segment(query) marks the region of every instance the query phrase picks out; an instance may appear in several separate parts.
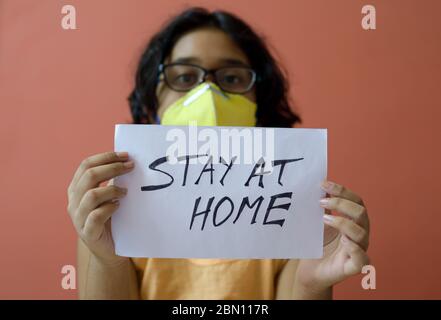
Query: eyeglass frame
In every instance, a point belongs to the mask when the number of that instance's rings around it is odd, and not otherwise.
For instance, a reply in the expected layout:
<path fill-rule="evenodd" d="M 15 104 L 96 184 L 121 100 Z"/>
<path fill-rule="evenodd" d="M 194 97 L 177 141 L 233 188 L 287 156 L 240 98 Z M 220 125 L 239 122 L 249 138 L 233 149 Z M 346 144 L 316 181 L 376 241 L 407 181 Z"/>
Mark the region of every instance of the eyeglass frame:
<path fill-rule="evenodd" d="M 215 80 L 215 82 L 220 88 L 221 90 L 229 93 L 238 94 L 243 94 L 249 92 L 253 87 L 256 83 L 260 81 L 260 78 L 256 72 L 251 67 L 239 65 L 240 66 L 229 66 L 213 69 L 206 69 L 198 65 L 190 63 L 182 63 L 178 62 L 174 63 L 166 64 L 162 63 L 158 65 L 158 74 L 157 79 L 159 83 L 161 74 L 164 74 L 164 81 L 169 88 L 177 92 L 187 92 L 193 89 L 198 85 L 204 82 L 207 75 L 212 74 L 216 81 L 216 77 L 215 73 L 219 70 L 230 68 L 240 68 L 250 70 L 252 75 L 252 80 L 250 85 L 248 89 L 244 91 L 240 92 L 232 92 L 228 90 L 224 90 Z M 164 71 L 167 67 L 175 65 L 189 66 L 198 68 L 204 72 L 203 76 L 200 81 L 190 88 L 185 90 L 179 90 L 172 88 L 169 84 L 166 76 Z"/>

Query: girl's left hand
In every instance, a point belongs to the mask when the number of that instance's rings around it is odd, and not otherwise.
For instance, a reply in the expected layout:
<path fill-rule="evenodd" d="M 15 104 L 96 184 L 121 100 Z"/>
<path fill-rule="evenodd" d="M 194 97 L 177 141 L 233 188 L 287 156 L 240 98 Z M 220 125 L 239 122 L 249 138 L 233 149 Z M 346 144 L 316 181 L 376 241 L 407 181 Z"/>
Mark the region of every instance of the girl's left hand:
<path fill-rule="evenodd" d="M 321 206 L 327 209 L 324 218 L 325 225 L 324 238 L 324 253 L 323 258 L 310 260 L 300 260 L 297 268 L 296 277 L 296 285 L 300 285 L 304 288 L 308 288 L 318 291 L 328 289 L 333 285 L 353 275 L 360 273 L 363 266 L 369 264 L 369 259 L 366 252 L 369 244 L 369 220 L 367 212 L 362 199 L 355 193 L 340 185 L 326 180 L 321 187 L 332 197 L 321 199 L 320 202 Z M 341 216 L 330 215 L 331 210 L 338 212 Z"/>

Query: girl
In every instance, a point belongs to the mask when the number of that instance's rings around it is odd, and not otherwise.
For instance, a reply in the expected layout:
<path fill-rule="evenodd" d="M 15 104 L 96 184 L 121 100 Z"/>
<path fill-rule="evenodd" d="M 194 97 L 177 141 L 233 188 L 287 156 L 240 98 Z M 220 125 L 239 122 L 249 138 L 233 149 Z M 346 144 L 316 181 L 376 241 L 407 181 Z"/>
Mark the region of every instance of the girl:
<path fill-rule="evenodd" d="M 338 216 L 325 214 L 325 243 L 323 259 L 307 260 L 256 259 L 249 260 L 215 259 L 141 259 L 116 256 L 110 229 L 110 219 L 118 204 L 118 200 L 126 195 L 127 190 L 112 185 L 102 186 L 104 182 L 131 171 L 134 166 L 127 153 L 108 152 L 91 156 L 83 161 L 77 170 L 68 189 L 69 202 L 68 210 L 79 237 L 78 252 L 78 262 L 80 298 L 105 299 L 332 299 L 332 285 L 362 271 L 362 267 L 368 263 L 369 220 L 366 209 L 359 195 L 336 183 L 324 181 L 322 186 L 329 196 L 319 201 L 328 214 L 331 210 L 339 212 Z M 301 120 L 292 110 L 287 99 L 288 86 L 284 76 L 261 38 L 245 23 L 230 13 L 216 11 L 212 13 L 200 8 L 192 8 L 177 16 L 152 38 L 140 60 L 135 80 L 135 87 L 129 97 L 130 107 L 134 123 L 162 123 L 163 116 L 171 105 L 190 91 L 203 83 L 213 84 L 219 89 L 230 94 L 240 95 L 256 108 L 249 121 L 260 127 L 291 127 Z"/>

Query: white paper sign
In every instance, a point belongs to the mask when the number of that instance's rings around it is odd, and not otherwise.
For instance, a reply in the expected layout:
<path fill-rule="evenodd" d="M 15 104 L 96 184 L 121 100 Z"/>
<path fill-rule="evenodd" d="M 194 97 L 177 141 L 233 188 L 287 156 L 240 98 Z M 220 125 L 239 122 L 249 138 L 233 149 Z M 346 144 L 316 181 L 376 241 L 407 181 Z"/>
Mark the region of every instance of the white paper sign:
<path fill-rule="evenodd" d="M 178 258 L 225 258 L 236 259 L 267 258 L 321 258 L 323 251 L 323 211 L 318 202 L 325 194 L 319 186 L 327 175 L 327 129 L 255 128 L 213 127 L 181 127 L 154 125 L 117 125 L 115 131 L 115 151 L 127 151 L 135 164 L 134 170 L 115 179 L 115 185 L 128 188 L 128 194 L 120 201 L 120 206 L 111 219 L 116 252 L 119 256 L 138 257 Z"/>

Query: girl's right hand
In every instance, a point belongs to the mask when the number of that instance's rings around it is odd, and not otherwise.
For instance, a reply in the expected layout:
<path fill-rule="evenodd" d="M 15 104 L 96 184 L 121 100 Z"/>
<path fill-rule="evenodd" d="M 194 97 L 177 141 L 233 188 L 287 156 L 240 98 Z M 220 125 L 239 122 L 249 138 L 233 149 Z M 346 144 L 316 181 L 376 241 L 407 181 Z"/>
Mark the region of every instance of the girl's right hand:
<path fill-rule="evenodd" d="M 79 236 L 92 253 L 102 262 L 108 264 L 113 264 L 128 260 L 127 258 L 116 255 L 111 231 L 110 218 L 119 205 L 119 199 L 126 195 L 127 189 L 118 187 L 113 185 L 100 186 L 100 184 L 117 176 L 130 172 L 134 168 L 134 163 L 128 159 L 128 153 L 124 152 L 108 152 L 92 156 L 82 161 L 75 174 L 68 188 L 68 205 L 67 209 L 77 232 Z"/>

